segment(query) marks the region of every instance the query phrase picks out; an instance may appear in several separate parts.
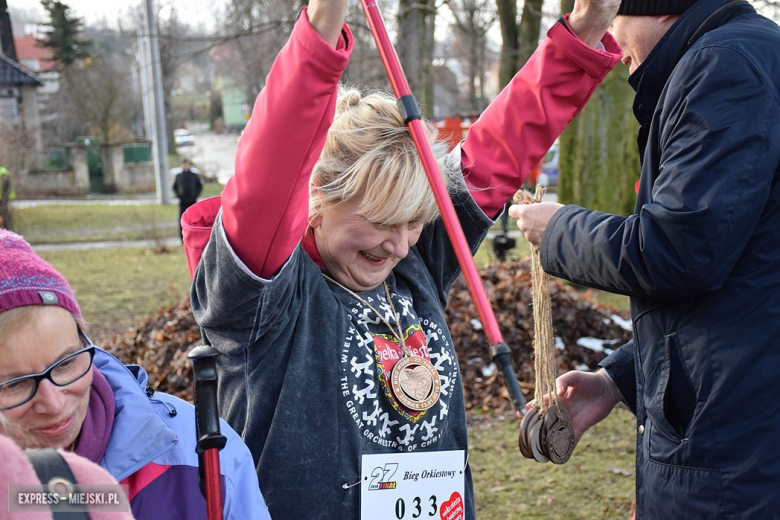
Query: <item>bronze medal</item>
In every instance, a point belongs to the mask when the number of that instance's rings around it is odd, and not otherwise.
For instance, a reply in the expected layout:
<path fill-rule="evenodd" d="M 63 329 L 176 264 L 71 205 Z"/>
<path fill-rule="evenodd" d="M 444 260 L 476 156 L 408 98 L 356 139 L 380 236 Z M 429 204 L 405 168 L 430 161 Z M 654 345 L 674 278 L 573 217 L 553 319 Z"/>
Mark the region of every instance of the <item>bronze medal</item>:
<path fill-rule="evenodd" d="M 390 372 L 389 383 L 395 398 L 406 408 L 413 411 L 424 411 L 435 405 L 441 395 L 441 382 L 438 372 L 431 362 L 425 358 L 413 355 L 411 350 L 406 345 L 404 339 L 404 330 L 399 317 L 395 310 L 390 292 L 386 282 L 383 283 L 386 297 L 396 323 L 396 328 L 380 313 L 365 300 L 351 290 L 324 274 L 325 278 L 346 291 L 374 312 L 385 324 L 396 337 L 404 355 L 395 365 Z"/>
<path fill-rule="evenodd" d="M 528 443 L 528 434 L 527 427 L 529 423 L 528 419 L 532 412 L 528 412 L 523 418 L 521 422 L 520 428 L 519 439 L 519 448 L 522 455 L 526 458 L 534 458 Z"/>
<path fill-rule="evenodd" d="M 530 429 L 534 415 L 538 415 L 540 409 L 534 405 L 525 415 L 521 421 L 519 439 L 519 447 L 523 456 L 530 459 L 534 458 L 531 449 L 531 445 L 532 443 L 530 435 Z"/>
<path fill-rule="evenodd" d="M 544 448 L 551 461 L 555 464 L 564 464 L 570 457 L 574 448 L 574 435 L 571 415 L 567 408 L 562 404 L 558 403 L 547 410 L 547 416 Z"/>
<path fill-rule="evenodd" d="M 438 401 L 441 391 L 441 383 L 439 375 L 434 366 L 425 358 L 407 355 L 397 362 L 391 372 L 391 387 L 396 398 L 403 405 L 409 409 L 416 411 L 421 411 L 429 409 Z"/>
<path fill-rule="evenodd" d="M 571 457 L 575 443 L 571 414 L 564 404 L 552 404 L 540 418 L 538 406 L 534 405 L 522 420 L 520 428 L 519 447 L 524 457 L 543 463 L 551 461 L 555 464 L 564 464 Z"/>
<path fill-rule="evenodd" d="M 533 458 L 540 463 L 545 463 L 550 461 L 544 448 L 545 448 L 543 440 L 545 435 L 544 420 L 537 413 L 531 427 L 530 436 L 531 434 L 531 450 L 533 454 Z"/>

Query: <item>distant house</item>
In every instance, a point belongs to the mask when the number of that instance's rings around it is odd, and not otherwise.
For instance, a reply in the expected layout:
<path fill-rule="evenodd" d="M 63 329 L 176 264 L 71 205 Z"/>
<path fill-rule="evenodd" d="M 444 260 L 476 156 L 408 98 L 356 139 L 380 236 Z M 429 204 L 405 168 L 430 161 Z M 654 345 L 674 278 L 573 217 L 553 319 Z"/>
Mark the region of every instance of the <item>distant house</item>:
<path fill-rule="evenodd" d="M 39 74 L 56 68 L 56 62 L 52 60 L 53 52 L 50 48 L 41 46 L 38 43 L 35 32 L 31 31 L 23 36 L 14 38 L 14 45 L 18 62 L 25 66 L 29 69 Z"/>
<path fill-rule="evenodd" d="M 0 4 L 3 8 L 0 12 L 0 125 L 10 129 L 21 129 L 32 134 L 36 148 L 41 148 L 41 140 L 39 108 L 37 89 L 42 85 L 42 81 L 34 72 L 24 65 L 19 63 L 13 38 L 10 17 L 6 8 L 6 0 L 0 0 Z"/>
<path fill-rule="evenodd" d="M 41 114 L 41 124 L 45 125 L 57 116 L 53 113 L 46 115 L 45 105 L 48 99 L 59 90 L 60 74 L 56 67 L 57 63 L 52 61 L 53 53 L 50 48 L 40 46 L 37 41 L 44 36 L 39 25 L 29 24 L 16 24 L 14 30 L 24 32 L 21 38 L 15 31 L 14 45 L 16 52 L 16 58 L 18 62 L 37 75 L 43 84 L 37 91 L 39 110 Z"/>
<path fill-rule="evenodd" d="M 40 120 L 37 90 L 42 84 L 41 80 L 32 72 L 23 66 L 4 55 L 0 55 L 0 123 L 9 128 L 20 127 L 31 132 L 35 139 L 36 148 L 41 148 Z"/>
<path fill-rule="evenodd" d="M 227 129 L 240 130 L 244 128 L 251 114 L 252 100 L 248 100 L 246 96 L 237 85 L 237 80 L 230 75 L 230 67 L 226 65 L 230 61 L 231 51 L 229 45 L 221 45 L 213 48 L 210 52 L 209 56 L 211 60 L 213 73 L 212 82 L 213 90 L 220 96 L 222 105 L 222 123 Z"/>

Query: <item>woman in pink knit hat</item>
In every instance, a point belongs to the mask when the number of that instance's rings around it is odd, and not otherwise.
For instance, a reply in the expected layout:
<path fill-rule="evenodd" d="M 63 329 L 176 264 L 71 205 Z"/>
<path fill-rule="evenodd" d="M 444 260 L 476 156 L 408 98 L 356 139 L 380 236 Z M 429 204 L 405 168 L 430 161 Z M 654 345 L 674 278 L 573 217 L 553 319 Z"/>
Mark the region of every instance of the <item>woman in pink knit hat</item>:
<path fill-rule="evenodd" d="M 72 291 L 62 276 L 35 253 L 21 236 L 0 229 L 0 411 L 5 419 L 0 426 L 0 433 L 11 438 L 22 448 L 54 448 L 72 452 L 100 465 L 117 481 L 128 486 L 130 504 L 136 519 L 206 519 L 206 505 L 199 485 L 194 406 L 175 397 L 154 391 L 148 387 L 146 374 L 140 366 L 126 366 L 113 356 L 92 344 L 85 334 L 85 324 Z M 220 428 L 228 443 L 220 454 L 225 519 L 269 518 L 250 453 L 240 438 L 224 421 Z"/>

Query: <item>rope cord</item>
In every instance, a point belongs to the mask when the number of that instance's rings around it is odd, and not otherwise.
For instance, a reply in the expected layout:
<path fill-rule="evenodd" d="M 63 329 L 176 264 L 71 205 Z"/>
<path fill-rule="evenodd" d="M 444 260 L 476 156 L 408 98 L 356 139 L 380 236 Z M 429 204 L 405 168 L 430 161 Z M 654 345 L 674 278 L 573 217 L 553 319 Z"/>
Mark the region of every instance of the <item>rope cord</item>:
<path fill-rule="evenodd" d="M 549 394 L 550 404 L 558 404 L 556 381 L 555 348 L 552 325 L 551 304 L 549 286 L 549 276 L 542 268 L 539 250 L 532 248 L 531 259 L 532 291 L 532 303 L 534 327 L 533 350 L 534 348 L 535 390 L 534 398 L 540 412 L 540 416 L 544 416 L 548 406 L 543 397 Z M 546 190 L 543 186 L 537 185 L 534 196 L 524 190 L 519 191 L 514 197 L 514 202 L 520 204 L 540 203 Z"/>

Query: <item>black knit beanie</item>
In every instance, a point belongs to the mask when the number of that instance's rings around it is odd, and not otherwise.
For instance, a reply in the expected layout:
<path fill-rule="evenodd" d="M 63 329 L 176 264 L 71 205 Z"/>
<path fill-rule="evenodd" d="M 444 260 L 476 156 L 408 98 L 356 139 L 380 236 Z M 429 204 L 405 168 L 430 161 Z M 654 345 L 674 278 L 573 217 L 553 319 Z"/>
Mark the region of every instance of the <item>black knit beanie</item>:
<path fill-rule="evenodd" d="M 651 16 L 670 15 L 682 14 L 688 8 L 696 2 L 696 0 L 622 0 L 617 15 Z"/>

